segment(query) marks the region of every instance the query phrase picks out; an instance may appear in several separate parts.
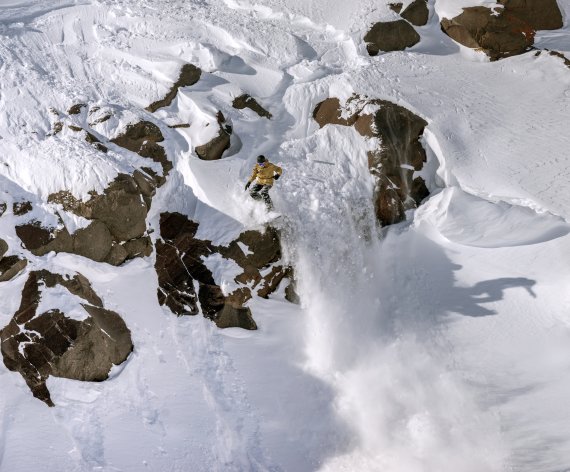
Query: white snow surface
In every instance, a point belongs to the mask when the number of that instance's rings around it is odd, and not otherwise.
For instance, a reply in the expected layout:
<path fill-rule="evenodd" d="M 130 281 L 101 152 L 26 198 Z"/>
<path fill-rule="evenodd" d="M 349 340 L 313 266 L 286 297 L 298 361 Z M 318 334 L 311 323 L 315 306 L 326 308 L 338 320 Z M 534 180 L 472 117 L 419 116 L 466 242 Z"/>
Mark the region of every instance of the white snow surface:
<path fill-rule="evenodd" d="M 50 377 L 48 384 L 56 407 L 50 408 L 33 397 L 21 376 L 0 366 L 0 471 L 205 471 L 558 472 L 570 470 L 570 260 L 570 133 L 570 70 L 555 56 L 531 53 L 491 63 L 480 54 L 462 48 L 441 33 L 438 18 L 455 16 L 462 6 L 494 3 L 480 0 L 430 0 L 431 22 L 418 30 L 423 39 L 410 50 L 369 58 L 361 38 L 372 22 L 398 18 L 385 4 L 374 1 L 227 0 L 173 1 L 127 0 L 0 1 L 0 197 L 8 206 L 0 221 L 0 236 L 10 244 L 9 254 L 23 254 L 30 260 L 26 271 L 11 282 L 0 283 L 0 324 L 5 327 L 18 307 L 28 271 L 46 268 L 58 273 L 86 275 L 107 308 L 121 314 L 133 334 L 134 352 L 104 383 L 88 383 Z M 100 107 L 114 118 L 93 127 L 102 139 L 113 137 L 128 124 L 144 118 L 160 126 L 174 170 L 153 201 L 147 224 L 157 233 L 160 212 L 180 211 L 199 223 L 198 237 L 228 245 L 243 229 L 263 228 L 263 210 L 242 189 L 258 154 L 263 153 L 285 170 L 272 192 L 276 210 L 283 215 L 283 250 L 297 274 L 301 306 L 285 302 L 283 288 L 266 300 L 255 298 L 249 303 L 260 330 L 220 329 L 202 317 L 177 317 L 158 304 L 154 256 L 113 267 L 70 254 L 34 256 L 22 248 L 13 226 L 32 217 L 51 227 L 64 223 L 72 233 L 87 223 L 46 202 L 48 194 L 65 189 L 86 200 L 90 191 L 102 191 L 116 175 L 146 164 L 159 172 L 161 167 L 113 145 L 103 155 L 67 125 L 83 126 L 93 119 L 85 108 L 76 116 L 66 112 L 76 102 Z M 429 161 L 423 173 L 433 194 L 406 222 L 376 233 L 373 220 L 372 191 L 366 153 L 371 146 L 354 129 L 331 125 L 320 130 L 311 115 L 318 102 L 331 96 L 347 99 L 353 93 L 389 100 L 409 109 L 429 122 L 423 138 Z M 216 111 L 221 110 L 234 128 L 231 148 L 220 161 L 200 161 L 192 150 L 214 136 Z M 168 91 L 185 62 L 203 68 L 203 78 L 194 86 L 181 89 L 172 105 L 151 115 L 143 109 Z M 568 0 L 558 0 L 566 18 L 564 30 L 540 33 L 536 45 L 569 53 Z M 63 290 L 49 289 L 40 309 L 58 308 L 81 317 L 79 302 Z M 232 290 L 236 265 L 216 255 L 206 260 L 222 288 Z M 232 98 L 248 92 L 273 114 L 271 121 L 231 107 Z M 32 215 L 13 216 L 12 202 L 27 200 L 35 206 Z M 62 133 L 50 135 L 57 121 L 65 123 Z M 190 128 L 167 128 L 178 123 L 190 123 Z"/>

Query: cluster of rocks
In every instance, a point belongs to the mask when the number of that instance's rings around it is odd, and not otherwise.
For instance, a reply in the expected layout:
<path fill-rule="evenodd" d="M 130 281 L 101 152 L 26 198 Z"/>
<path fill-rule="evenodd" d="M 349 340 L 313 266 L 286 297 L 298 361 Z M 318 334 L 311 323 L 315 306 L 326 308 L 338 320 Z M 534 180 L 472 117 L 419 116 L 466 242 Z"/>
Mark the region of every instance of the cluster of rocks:
<path fill-rule="evenodd" d="M 101 192 L 90 192 L 89 199 L 81 200 L 65 189 L 49 195 L 47 201 L 52 207 L 52 218 L 38 218 L 38 212 L 46 211 L 28 201 L 15 201 L 12 208 L 16 221 L 15 232 L 25 249 L 39 257 L 53 251 L 72 253 L 100 262 L 117 266 L 132 258 L 150 256 L 156 248 L 156 268 L 159 284 L 157 301 L 178 315 L 201 313 L 222 328 L 233 327 L 256 329 L 256 324 L 246 303 L 255 294 L 267 298 L 286 279 L 292 280 L 292 270 L 281 263 L 279 234 L 271 227 L 264 232 L 246 231 L 228 246 L 220 246 L 195 237 L 199 225 L 180 213 L 163 213 L 160 217 L 160 234 L 155 246 L 149 234 L 146 219 L 156 192 L 166 181 L 173 166 L 162 144 L 165 139 L 160 127 L 149 121 L 131 123 L 109 140 L 91 128 L 106 122 L 113 116 L 110 110 L 79 103 L 69 108 L 67 117 L 53 109 L 58 121 L 52 125 L 51 137 L 66 128 L 84 135 L 84 139 L 105 154 L 120 147 L 161 165 L 161 174 L 156 165 L 140 166 L 131 173 L 121 173 Z M 86 381 L 101 381 L 106 379 L 112 366 L 124 362 L 133 348 L 129 330 L 119 315 L 104 308 L 102 302 L 83 275 L 66 276 L 43 270 L 29 272 L 22 294 L 20 306 L 10 322 L 0 333 L 1 352 L 6 366 L 22 375 L 35 396 L 49 405 L 53 405 L 45 382 L 50 375 Z M 220 159 L 230 146 L 232 127 L 220 111 L 216 117 L 220 132 L 212 141 L 196 148 L 197 155 L 204 160 Z M 232 293 L 224 293 L 203 259 L 216 254 L 220 257 L 233 260 L 243 271 L 234 278 Z M 66 314 L 60 309 L 39 310 L 43 291 L 58 289 L 72 297 L 79 297 L 85 314 L 78 319 L 76 313 Z M 185 64 L 178 79 L 165 98 L 150 105 L 146 110 L 153 112 L 172 103 L 180 88 L 195 84 L 201 77 L 201 69 Z M 26 267 L 27 260 L 17 255 L 8 255 L 8 244 L 0 239 L 0 282 L 14 278 Z M 270 119 L 271 115 L 250 96 L 244 95 L 233 101 L 236 109 L 249 108 L 261 116 Z M 64 223 L 69 214 L 75 215 L 80 227 L 71 233 Z M 286 292 L 292 301 L 296 295 L 291 283 Z M 0 217 L 8 207 L 0 203 Z M 50 219 L 57 222 L 48 226 Z"/>
<path fill-rule="evenodd" d="M 86 381 L 102 381 L 107 379 L 111 368 L 124 362 L 133 350 L 130 332 L 122 318 L 116 313 L 104 308 L 101 300 L 93 290 L 88 280 L 80 274 L 76 274 L 72 277 L 52 273 L 46 270 L 30 272 L 23 290 L 20 306 L 7 326 L 0 331 L 0 347 L 6 367 L 21 374 L 35 397 L 53 407 L 46 381 L 50 375 L 71 379 Z M 43 291 L 53 289 L 58 285 L 64 287 L 70 295 L 76 296 L 83 300 L 84 318 L 80 320 L 70 317 L 58 309 L 50 309 L 42 313 L 38 313 Z"/>
<path fill-rule="evenodd" d="M 426 160 L 426 153 L 420 141 L 427 122 L 403 107 L 387 101 L 370 99 L 358 96 L 352 96 L 343 107 L 338 98 L 329 98 L 318 104 L 312 114 L 321 128 L 330 124 L 354 127 L 357 132 L 366 138 L 379 138 L 380 147 L 368 153 L 369 169 L 375 181 L 374 201 L 377 219 L 381 225 L 389 225 L 405 220 L 405 210 L 417 207 L 429 194 L 424 180 L 418 176 L 414 177 L 414 173 L 422 169 Z M 362 112 L 366 108 L 370 109 L 371 105 L 376 111 L 371 114 Z"/>
<path fill-rule="evenodd" d="M 194 315 L 201 313 L 206 317 L 212 319 L 220 328 L 233 327 L 241 327 L 247 329 L 257 329 L 256 324 L 252 317 L 250 309 L 243 305 L 252 297 L 252 291 L 265 298 L 276 290 L 283 280 L 291 276 L 290 269 L 280 264 L 281 254 L 279 235 L 276 230 L 269 228 L 263 233 L 256 231 L 246 231 L 227 246 L 216 246 L 209 241 L 195 238 L 199 225 L 180 213 L 162 213 L 160 219 L 160 238 L 156 244 L 156 268 L 159 283 L 158 294 L 159 303 L 168 307 L 177 315 Z M 235 277 L 236 288 L 230 294 L 224 294 L 220 286 L 215 283 L 213 275 L 204 262 L 204 258 L 217 253 L 237 263 L 244 271 Z"/>
<path fill-rule="evenodd" d="M 454 40 L 465 46 L 482 50 L 488 55 L 492 61 L 526 52 L 533 46 L 536 30 L 552 30 L 561 28 L 563 24 L 561 13 L 556 0 L 497 0 L 502 7 L 490 8 L 481 6 L 465 8 L 461 14 L 451 19 L 444 18 L 441 22 L 442 30 Z"/>
<path fill-rule="evenodd" d="M 420 40 L 420 36 L 416 31 L 412 25 L 417 26 L 422 26 L 428 23 L 429 16 L 429 12 L 427 0 L 415 0 L 402 11 L 403 3 L 397 3 L 389 4 L 392 10 L 400 14 L 402 19 L 394 21 L 381 22 L 375 23 L 364 37 L 368 53 L 372 56 L 376 56 L 380 52 L 402 51 L 417 44 Z"/>
<path fill-rule="evenodd" d="M 467 47 L 484 51 L 492 61 L 523 53 L 532 48 L 536 32 L 540 30 L 554 30 L 563 27 L 562 15 L 556 0 L 498 0 L 499 7 L 478 6 L 463 8 L 462 13 L 453 18 L 442 18 L 441 23 L 441 30 L 454 40 Z M 421 40 L 413 26 L 424 26 L 429 18 L 428 0 L 415 0 L 404 9 L 402 3 L 391 3 L 390 8 L 401 16 L 400 20 L 375 23 L 364 37 L 369 55 L 374 56 L 381 52 L 400 51 L 413 46 Z"/>

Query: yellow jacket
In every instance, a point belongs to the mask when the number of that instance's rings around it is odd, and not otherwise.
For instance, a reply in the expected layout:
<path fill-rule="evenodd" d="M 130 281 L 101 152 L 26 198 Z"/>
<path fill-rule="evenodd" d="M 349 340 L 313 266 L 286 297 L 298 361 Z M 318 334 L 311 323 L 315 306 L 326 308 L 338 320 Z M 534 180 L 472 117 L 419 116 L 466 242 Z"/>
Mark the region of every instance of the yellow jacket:
<path fill-rule="evenodd" d="M 255 180 L 258 184 L 265 185 L 273 185 L 274 179 L 275 174 L 282 175 L 282 169 L 278 166 L 266 161 L 263 166 L 257 163 L 254 168 L 251 176 L 248 182 L 252 182 Z"/>

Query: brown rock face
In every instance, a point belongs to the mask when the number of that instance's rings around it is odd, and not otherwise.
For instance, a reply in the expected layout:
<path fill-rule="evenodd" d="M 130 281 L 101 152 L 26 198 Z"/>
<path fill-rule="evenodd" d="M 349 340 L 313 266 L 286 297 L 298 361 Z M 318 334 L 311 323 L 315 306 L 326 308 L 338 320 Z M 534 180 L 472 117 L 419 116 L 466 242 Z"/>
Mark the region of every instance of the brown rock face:
<path fill-rule="evenodd" d="M 251 290 L 257 290 L 259 295 L 267 297 L 288 274 L 287 269 L 277 264 L 281 256 L 279 239 L 276 230 L 269 230 L 265 233 L 250 231 L 242 233 L 238 239 L 223 247 L 213 245 L 210 241 L 200 240 L 195 237 L 199 225 L 178 213 L 163 213 L 160 220 L 161 238 L 156 245 L 156 267 L 159 283 L 158 298 L 160 304 L 168 306 L 176 315 L 197 315 L 201 310 L 205 317 L 212 319 L 219 327 L 241 327 L 245 329 L 257 329 L 248 308 L 243 306 L 251 297 Z M 203 258 L 218 252 L 225 258 L 234 260 L 244 271 L 235 278 L 238 288 L 225 296 L 221 289 L 215 282 L 212 274 L 204 263 Z M 268 270 L 269 274 L 262 276 L 260 272 Z M 242 250 L 243 244 L 247 247 L 247 251 Z"/>
<path fill-rule="evenodd" d="M 195 147 L 195 151 L 199 158 L 206 160 L 216 160 L 221 159 L 225 151 L 230 148 L 231 142 L 232 127 L 226 122 L 224 115 L 219 111 L 217 117 L 219 128 L 219 134 L 209 142 L 203 145 Z"/>
<path fill-rule="evenodd" d="M 165 177 L 172 168 L 172 163 L 168 160 L 164 148 L 157 143 L 165 141 L 162 133 L 156 125 L 147 121 L 142 121 L 138 123 L 128 125 L 125 131 L 112 141 L 115 144 L 138 154 L 143 157 L 152 159 L 153 161 L 161 164 Z M 163 181 L 157 184 L 162 185 Z"/>
<path fill-rule="evenodd" d="M 177 95 L 179 88 L 193 85 L 199 81 L 202 71 L 197 67 L 191 64 L 185 64 L 182 68 L 179 78 L 173 85 L 170 90 L 164 98 L 153 103 L 145 109 L 153 113 L 159 109 L 170 105 Z"/>
<path fill-rule="evenodd" d="M 4 282 L 12 279 L 25 268 L 27 264 L 27 260 L 14 255 L 12 256 L 5 256 L 5 255 L 9 248 L 8 244 L 4 240 L 0 238 L 0 282 Z"/>
<path fill-rule="evenodd" d="M 345 118 L 341 118 L 343 108 L 337 98 L 330 98 L 318 104 L 314 111 L 314 118 L 321 127 L 330 124 L 353 126 L 362 136 L 380 138 L 381 146 L 377 150 L 369 153 L 369 169 L 376 182 L 374 199 L 377 219 L 383 225 L 395 224 L 405 219 L 405 210 L 418 206 L 429 193 L 421 177 L 413 178 L 413 172 L 421 170 L 426 159 L 425 151 L 419 141 L 427 122 L 401 106 L 382 100 L 372 100 L 354 96 L 345 104 L 352 110 L 358 110 Z M 365 115 L 360 112 L 367 105 L 375 105 L 378 110 L 372 115 Z"/>
<path fill-rule="evenodd" d="M 105 381 L 113 365 L 118 365 L 125 361 L 133 348 L 129 329 L 119 315 L 103 308 L 101 300 L 92 289 L 87 279 L 79 273 L 72 278 L 42 270 L 31 272 L 23 290 L 20 307 L 10 322 L 0 333 L 1 350 L 6 367 L 21 374 L 35 397 L 52 406 L 54 406 L 45 382 L 50 375 L 84 381 Z M 81 304 L 85 311 L 85 319 L 79 320 L 71 318 L 57 309 L 52 309 L 42 313 L 37 313 L 43 292 L 59 285 L 86 302 Z"/>
<path fill-rule="evenodd" d="M 562 18 L 561 13 L 555 0 L 502 0 L 498 3 L 504 4 L 504 8 L 495 11 L 485 7 L 472 7 L 463 9 L 463 13 L 452 19 L 442 19 L 441 24 L 442 30 L 453 39 L 463 45 L 472 48 L 481 48 L 492 60 L 496 60 L 526 52 L 533 44 L 536 31 L 542 29 L 557 29 L 562 27 Z"/>
<path fill-rule="evenodd" d="M 80 229 L 72 235 L 64 228 L 46 228 L 33 221 L 16 227 L 16 232 L 26 248 L 36 255 L 41 256 L 52 251 L 74 253 L 99 262 L 105 262 L 115 265 L 121 265 L 126 259 L 151 255 L 152 245 L 146 233 L 146 218 L 155 189 L 152 180 L 137 170 L 133 176 L 120 174 L 101 195 L 95 194 L 86 202 L 78 201 L 68 192 L 59 192 L 48 197 L 48 202 L 61 204 L 64 210 L 93 221 L 86 228 Z"/>
<path fill-rule="evenodd" d="M 376 56 L 380 52 L 401 51 L 416 44 L 420 41 L 420 36 L 408 22 L 404 20 L 396 20 L 398 21 L 382 22 L 376 23 L 368 33 L 364 36 L 364 40 L 367 44 L 368 53 L 372 56 Z"/>
<path fill-rule="evenodd" d="M 401 16 L 412 24 L 416 26 L 422 26 L 427 24 L 429 16 L 429 12 L 427 4 L 427 0 L 414 0 L 402 13 L 401 11 Z"/>
<path fill-rule="evenodd" d="M 247 94 L 244 94 L 234 99 L 232 106 L 237 109 L 241 109 L 248 108 L 257 113 L 260 117 L 264 117 L 268 119 L 272 119 L 272 115 L 265 109 L 253 98 Z"/>

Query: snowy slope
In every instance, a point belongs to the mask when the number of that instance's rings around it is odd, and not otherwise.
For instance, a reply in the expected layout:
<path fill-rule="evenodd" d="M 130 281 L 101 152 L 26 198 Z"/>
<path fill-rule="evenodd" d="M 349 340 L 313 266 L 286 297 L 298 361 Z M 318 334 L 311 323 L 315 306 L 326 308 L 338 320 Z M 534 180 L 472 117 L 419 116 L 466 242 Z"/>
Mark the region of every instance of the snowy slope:
<path fill-rule="evenodd" d="M 257 154 L 262 153 L 284 168 L 284 176 L 272 191 L 277 209 L 287 216 L 282 249 L 297 272 L 301 307 L 285 302 L 282 292 L 249 302 L 260 330 L 220 329 L 202 317 L 177 318 L 157 303 L 154 255 L 114 267 L 69 254 L 35 256 L 21 249 L 11 209 L 0 220 L 0 236 L 29 259 L 28 268 L 13 281 L 0 284 L 0 321 L 4 327 L 17 309 L 28 271 L 45 268 L 60 273 L 82 272 L 109 309 L 121 314 L 131 331 L 135 350 L 105 383 L 88 383 L 49 377 L 55 409 L 33 398 L 21 376 L 0 366 L 0 471 L 129 471 L 238 471 L 555 472 L 570 468 L 570 414 L 566 406 L 570 390 L 569 260 L 570 242 L 569 162 L 570 71 L 558 57 L 530 53 L 492 63 L 481 54 L 459 46 L 441 33 L 438 18 L 456 11 L 456 2 L 430 0 L 431 22 L 418 30 L 423 40 L 408 51 L 369 57 L 361 38 L 374 21 L 398 19 L 386 5 L 371 1 L 220 0 L 155 2 L 146 0 L 19 1 L 0 2 L 0 195 L 4 202 L 32 200 L 38 219 L 48 218 L 46 196 L 66 188 L 80 199 L 103 189 L 119 174 L 149 163 L 115 146 L 105 156 L 67 127 L 84 125 L 89 116 L 67 114 L 68 107 L 81 102 L 112 111 L 113 119 L 93 127 L 101 138 L 114 138 L 117 129 L 144 118 L 158 125 L 166 136 L 165 147 L 175 167 L 153 201 L 147 222 L 156 231 L 161 211 L 178 211 L 201 223 L 198 236 L 224 245 L 245 228 L 259 227 L 255 207 L 242 190 Z M 318 126 L 311 116 L 316 105 L 327 97 L 349 98 L 353 93 L 389 100 L 409 109 L 429 122 L 423 140 L 430 160 L 425 176 L 433 195 L 405 222 L 375 235 L 372 204 L 373 183 L 367 168 L 368 143 L 350 127 Z M 231 121 L 235 132 L 232 147 L 220 161 L 200 161 L 192 150 L 210 139 L 218 109 Z M 197 85 L 181 90 L 171 105 L 151 115 L 143 109 L 166 94 L 185 62 L 205 71 Z M 566 21 L 564 31 L 539 33 L 536 45 L 570 53 L 567 19 L 570 1 L 558 0 Z M 261 120 L 249 110 L 232 109 L 232 99 L 246 91 L 273 114 L 273 120 Z M 219 284 L 231 284 L 232 267 L 215 274 Z M 67 125 L 60 134 L 50 135 L 58 120 Z M 190 123 L 190 128 L 167 128 L 176 123 Z M 56 296 L 42 302 L 57 304 Z"/>

